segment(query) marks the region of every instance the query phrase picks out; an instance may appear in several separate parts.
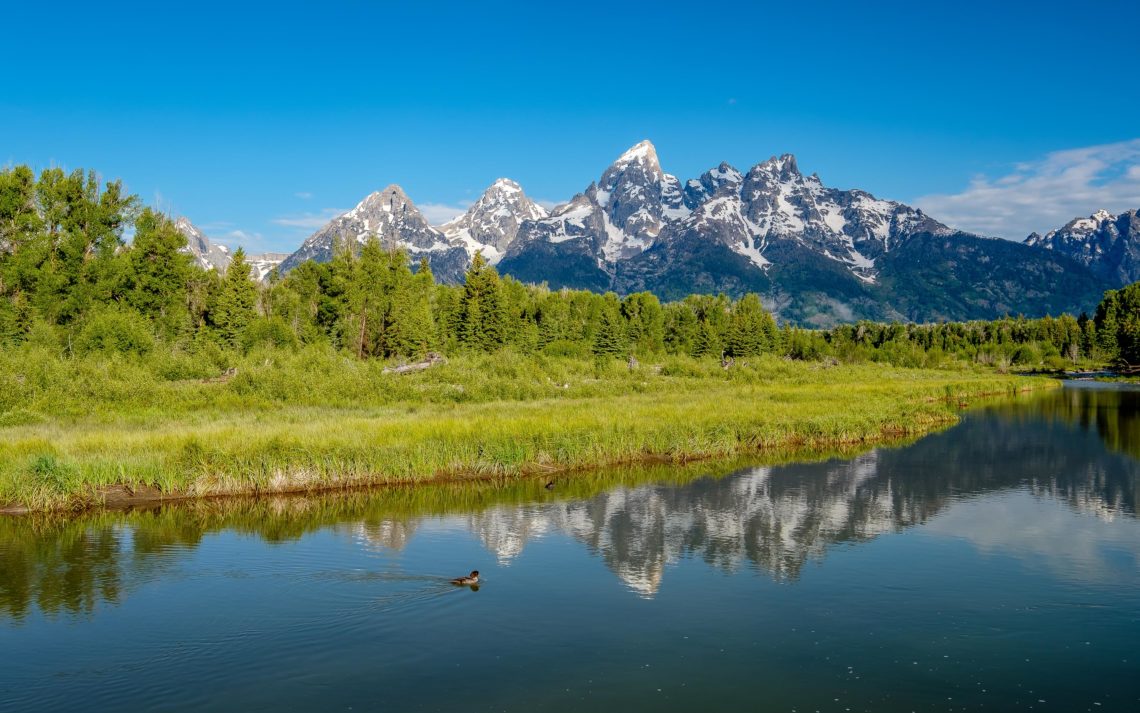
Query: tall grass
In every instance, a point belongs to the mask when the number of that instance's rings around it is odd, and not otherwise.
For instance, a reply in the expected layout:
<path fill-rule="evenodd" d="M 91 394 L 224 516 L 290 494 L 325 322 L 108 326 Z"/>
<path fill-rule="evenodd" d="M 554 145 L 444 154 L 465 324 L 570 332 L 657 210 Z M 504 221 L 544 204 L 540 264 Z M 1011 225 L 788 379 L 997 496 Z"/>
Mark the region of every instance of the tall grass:
<path fill-rule="evenodd" d="M 0 502 L 32 509 L 78 508 L 98 504 L 111 486 L 152 489 L 164 495 L 191 496 L 302 491 L 378 483 L 402 483 L 476 476 L 511 476 L 660 458 L 681 461 L 792 446 L 815 447 L 875 442 L 889 437 L 920 433 L 955 421 L 959 401 L 986 394 L 1006 394 L 1048 382 L 982 372 L 900 369 L 876 365 L 828 366 L 767 357 L 725 371 L 715 362 L 673 357 L 632 370 L 619 360 L 591 361 L 504 353 L 453 359 L 450 363 L 411 375 L 382 375 L 382 364 L 348 359 L 332 351 L 316 349 L 298 352 L 266 351 L 249 355 L 237 364 L 238 374 L 227 382 L 203 382 L 219 365 L 204 369 L 173 354 L 163 361 L 80 361 L 43 358 L 21 361 L 2 353 L 0 412 Z"/>

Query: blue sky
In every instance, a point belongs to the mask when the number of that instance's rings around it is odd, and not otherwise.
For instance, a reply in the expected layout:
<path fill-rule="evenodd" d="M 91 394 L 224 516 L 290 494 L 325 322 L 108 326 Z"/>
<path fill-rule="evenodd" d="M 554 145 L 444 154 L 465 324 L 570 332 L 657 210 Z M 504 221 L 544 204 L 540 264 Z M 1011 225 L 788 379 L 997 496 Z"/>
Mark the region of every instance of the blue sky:
<path fill-rule="evenodd" d="M 627 147 L 646 137 L 654 141 L 665 170 L 687 179 L 726 159 L 742 170 L 776 153 L 795 153 L 804 172 L 818 172 L 825 183 L 915 203 L 958 227 L 1017 238 L 1099 209 L 1140 208 L 1140 45 L 1134 38 L 1140 10 L 1131 2 L 779 3 L 568 3 L 564 4 L 311 2 L 235 6 L 228 3 L 19 3 L 7 7 L 1 56 L 8 68 L 0 92 L 0 163 L 93 168 L 167 211 L 187 215 L 219 241 L 260 250 L 292 250 L 321 221 L 390 183 L 398 183 L 435 217 L 459 209 L 499 176 L 513 177 L 535 199 L 558 202 L 581 190 Z"/>

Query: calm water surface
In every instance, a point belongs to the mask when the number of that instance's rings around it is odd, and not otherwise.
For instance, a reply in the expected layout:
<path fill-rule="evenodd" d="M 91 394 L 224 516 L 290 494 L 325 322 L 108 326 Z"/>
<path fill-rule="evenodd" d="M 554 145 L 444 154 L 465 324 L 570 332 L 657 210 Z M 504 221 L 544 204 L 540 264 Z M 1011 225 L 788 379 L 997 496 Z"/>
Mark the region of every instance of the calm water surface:
<path fill-rule="evenodd" d="M 956 711 L 961 710 L 1140 711 L 1140 524 L 1136 518 L 1140 447 L 1140 391 L 1078 386 L 970 413 L 961 425 L 906 446 L 785 465 L 629 470 L 545 481 L 194 505 L 64 520 L 0 519 L 0 709 L 5 711 L 258 710 L 584 710 Z M 449 586 L 445 580 L 475 568 L 486 580 L 477 591 Z"/>

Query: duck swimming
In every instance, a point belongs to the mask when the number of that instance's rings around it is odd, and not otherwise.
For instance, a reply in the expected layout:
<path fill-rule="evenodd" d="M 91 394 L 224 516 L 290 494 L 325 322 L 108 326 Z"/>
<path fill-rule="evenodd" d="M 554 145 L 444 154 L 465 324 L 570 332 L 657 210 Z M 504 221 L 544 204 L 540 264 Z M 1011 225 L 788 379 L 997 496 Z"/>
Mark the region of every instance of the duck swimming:
<path fill-rule="evenodd" d="M 477 570 L 473 570 L 469 575 L 456 578 L 451 580 L 451 583 L 458 586 L 470 586 L 479 584 L 479 573 Z"/>

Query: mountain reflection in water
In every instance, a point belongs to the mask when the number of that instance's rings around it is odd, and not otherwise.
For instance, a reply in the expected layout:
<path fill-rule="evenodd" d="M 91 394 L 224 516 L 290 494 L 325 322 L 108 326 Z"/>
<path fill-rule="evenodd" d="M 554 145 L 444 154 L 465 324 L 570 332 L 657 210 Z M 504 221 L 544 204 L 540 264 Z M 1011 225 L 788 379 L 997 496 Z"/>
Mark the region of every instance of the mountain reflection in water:
<path fill-rule="evenodd" d="M 780 582 L 796 582 L 808 561 L 821 561 L 836 544 L 857 543 L 929 521 L 954 503 L 1005 491 L 1027 491 L 1105 521 L 1135 518 L 1140 448 L 1140 391 L 1077 387 L 971 412 L 960 425 L 903 447 L 882 448 L 843 458 L 749 467 L 710 464 L 648 467 L 566 476 L 552 492 L 533 480 L 222 502 L 198 502 L 131 512 L 101 512 L 78 518 L 32 517 L 0 519 L 0 612 L 18 622 L 35 609 L 46 614 L 92 614 L 100 602 L 118 603 L 139 585 L 156 580 L 211 533 L 228 532 L 256 536 L 269 543 L 291 542 L 318 531 L 350 536 L 367 548 L 401 552 L 423 529 L 465 527 L 505 566 L 513 562 L 535 541 L 558 534 L 580 543 L 634 592 L 648 598 L 658 592 L 670 563 L 694 557 L 728 573 L 750 567 Z M 984 528 L 992 542 L 1011 535 L 990 514 Z M 1132 542 L 1130 554 L 1140 563 L 1140 543 Z"/>

